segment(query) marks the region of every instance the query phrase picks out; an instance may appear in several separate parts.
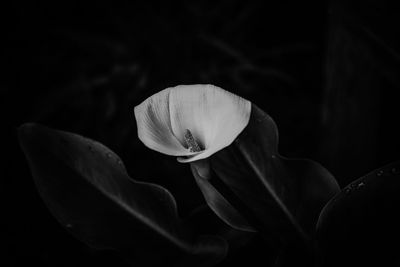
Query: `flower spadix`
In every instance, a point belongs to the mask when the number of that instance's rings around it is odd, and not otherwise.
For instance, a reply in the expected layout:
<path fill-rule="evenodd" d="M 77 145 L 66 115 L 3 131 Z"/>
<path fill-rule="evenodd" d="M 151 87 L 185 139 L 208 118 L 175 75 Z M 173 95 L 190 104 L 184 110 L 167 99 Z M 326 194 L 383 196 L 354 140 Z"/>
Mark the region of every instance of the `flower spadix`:
<path fill-rule="evenodd" d="M 181 85 L 165 89 L 150 97 L 136 107 L 134 111 L 137 124 L 139 139 L 149 148 L 168 155 L 178 156 L 178 162 L 190 162 L 206 158 L 218 151 L 231 144 L 247 125 L 249 121 L 251 110 L 251 102 L 218 87 L 211 85 L 203 85 Z"/>

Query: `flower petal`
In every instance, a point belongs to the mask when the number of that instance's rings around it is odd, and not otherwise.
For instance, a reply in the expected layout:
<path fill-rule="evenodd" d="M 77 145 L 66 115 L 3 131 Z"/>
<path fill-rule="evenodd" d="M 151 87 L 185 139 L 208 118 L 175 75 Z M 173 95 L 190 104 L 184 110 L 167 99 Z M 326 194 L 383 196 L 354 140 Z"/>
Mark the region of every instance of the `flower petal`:
<path fill-rule="evenodd" d="M 210 156 L 216 152 L 223 148 L 223 147 L 219 149 L 208 149 L 197 154 L 192 156 L 192 155 L 185 157 L 179 157 L 177 158 L 178 162 L 183 163 L 187 163 L 199 160 L 204 159 Z"/>
<path fill-rule="evenodd" d="M 134 111 L 137 124 L 138 134 L 139 139 L 148 147 L 159 152 L 169 155 L 178 156 L 188 156 L 196 154 L 196 153 L 189 152 L 175 136 L 172 130 L 171 125 L 169 107 L 169 99 L 170 89 L 166 89 L 150 97 L 139 105 L 135 107 Z"/>
<path fill-rule="evenodd" d="M 184 144 L 184 132 L 189 129 L 198 143 L 205 150 L 189 158 L 179 158 L 178 161 L 183 162 L 189 162 L 205 158 L 231 144 L 240 133 L 247 125 L 249 121 L 251 110 L 251 102 L 213 85 L 182 85 L 170 88 L 169 103 L 169 108 L 171 120 L 171 129 L 178 140 Z"/>

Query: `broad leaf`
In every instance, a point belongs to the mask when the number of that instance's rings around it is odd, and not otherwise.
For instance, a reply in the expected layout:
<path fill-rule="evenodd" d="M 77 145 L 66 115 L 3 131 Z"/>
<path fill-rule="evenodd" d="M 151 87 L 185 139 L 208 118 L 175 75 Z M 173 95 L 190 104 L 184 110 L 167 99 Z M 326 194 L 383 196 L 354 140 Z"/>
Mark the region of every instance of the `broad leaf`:
<path fill-rule="evenodd" d="M 237 209 L 230 204 L 229 200 L 226 199 L 227 190 L 223 193 L 218 190 L 215 185 L 211 184 L 208 177 L 210 178 L 209 161 L 205 160 L 201 160 L 191 164 L 191 169 L 194 176 L 195 180 L 198 185 L 204 196 L 206 201 L 212 210 L 224 221 L 229 225 L 233 226 L 236 229 L 245 231 L 254 232 L 255 231 L 254 227 L 250 225 L 248 221 L 237 211 Z M 233 198 L 235 196 L 232 194 L 229 195 Z"/>
<path fill-rule="evenodd" d="M 255 229 L 263 234 L 266 238 L 280 242 L 292 242 L 288 240 L 300 239 L 307 243 L 315 228 L 319 213 L 328 200 L 339 191 L 339 187 L 333 176 L 319 164 L 310 160 L 286 159 L 278 154 L 278 134 L 276 126 L 271 117 L 253 104 L 251 116 L 249 124 L 231 145 L 213 155 L 205 162 L 192 162 L 192 171 L 210 207 L 226 222 L 235 228 L 245 230 Z"/>
<path fill-rule="evenodd" d="M 398 241 L 400 237 L 400 217 L 398 213 L 400 206 L 400 160 L 376 170 L 354 181 L 347 186 L 324 207 L 317 225 L 317 239 L 320 251 L 320 266 L 399 266 L 400 262 Z"/>
<path fill-rule="evenodd" d="M 78 238 L 93 247 L 115 249 L 122 252 L 134 263 L 140 266 L 171 265 L 209 266 L 219 261 L 225 256 L 227 248 L 225 241 L 215 236 L 196 236 L 189 231 L 178 217 L 176 203 L 169 191 L 159 185 L 135 181 L 129 177 L 122 162 L 118 156 L 102 144 L 75 134 L 54 130 L 35 124 L 25 124 L 19 128 L 20 143 L 27 158 L 35 181 L 40 194 L 52 213 L 61 224 Z"/>

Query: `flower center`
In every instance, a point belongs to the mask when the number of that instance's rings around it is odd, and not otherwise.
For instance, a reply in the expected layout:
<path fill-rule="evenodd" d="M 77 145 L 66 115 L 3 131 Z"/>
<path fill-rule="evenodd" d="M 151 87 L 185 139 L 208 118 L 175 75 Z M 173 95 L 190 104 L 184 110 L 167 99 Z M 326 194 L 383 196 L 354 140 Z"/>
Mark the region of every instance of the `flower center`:
<path fill-rule="evenodd" d="M 197 143 L 189 129 L 186 129 L 184 136 L 185 141 L 190 152 L 199 152 L 203 150 L 198 143 Z"/>

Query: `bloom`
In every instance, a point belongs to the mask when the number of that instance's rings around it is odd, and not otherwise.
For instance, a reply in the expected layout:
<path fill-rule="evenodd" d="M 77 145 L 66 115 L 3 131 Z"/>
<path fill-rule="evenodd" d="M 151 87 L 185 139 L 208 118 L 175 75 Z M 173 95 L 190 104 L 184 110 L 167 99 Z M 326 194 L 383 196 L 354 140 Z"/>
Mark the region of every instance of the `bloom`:
<path fill-rule="evenodd" d="M 231 144 L 247 125 L 249 121 L 251 110 L 251 102 L 218 87 L 211 85 L 197 84 L 199 85 L 181 85 L 165 89 L 155 94 L 144 101 L 134 109 L 139 139 L 149 148 L 168 155 L 178 156 L 178 162 L 190 162 L 206 158 L 218 151 Z"/>

